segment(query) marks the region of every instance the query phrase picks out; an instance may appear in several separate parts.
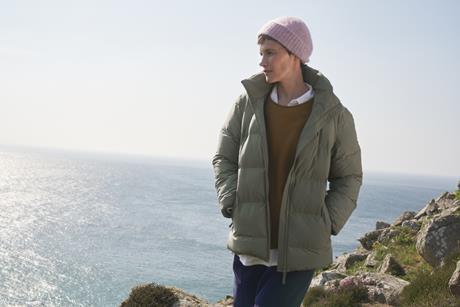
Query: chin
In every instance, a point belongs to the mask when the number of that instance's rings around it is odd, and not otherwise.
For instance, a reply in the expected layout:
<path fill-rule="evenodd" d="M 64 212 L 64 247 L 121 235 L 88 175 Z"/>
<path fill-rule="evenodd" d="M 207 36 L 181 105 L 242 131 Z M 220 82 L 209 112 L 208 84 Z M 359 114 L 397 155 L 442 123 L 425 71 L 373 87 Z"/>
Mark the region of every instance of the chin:
<path fill-rule="evenodd" d="M 271 84 L 276 82 L 277 81 L 272 78 L 269 78 L 267 75 L 265 78 L 267 83 Z"/>

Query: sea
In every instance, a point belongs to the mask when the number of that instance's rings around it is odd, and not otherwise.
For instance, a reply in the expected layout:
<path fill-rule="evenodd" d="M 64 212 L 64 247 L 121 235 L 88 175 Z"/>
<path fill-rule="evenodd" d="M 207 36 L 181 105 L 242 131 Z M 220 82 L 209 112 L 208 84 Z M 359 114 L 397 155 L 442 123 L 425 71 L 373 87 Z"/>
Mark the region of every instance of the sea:
<path fill-rule="evenodd" d="M 119 306 L 128 296 L 134 286 L 150 283 L 175 286 L 214 303 L 233 292 L 232 254 L 226 247 L 229 220 L 222 217 L 218 206 L 211 161 L 184 160 L 141 156 L 77 152 L 2 146 L 0 150 L 0 306 Z M 337 256 L 358 246 L 357 238 L 374 229 L 377 221 L 393 222 L 403 211 L 418 211 L 432 199 L 440 196 L 444 191 L 455 191 L 459 177 L 447 177 L 375 172 L 365 172 L 357 208 L 339 235 L 333 237 L 333 252 Z"/>

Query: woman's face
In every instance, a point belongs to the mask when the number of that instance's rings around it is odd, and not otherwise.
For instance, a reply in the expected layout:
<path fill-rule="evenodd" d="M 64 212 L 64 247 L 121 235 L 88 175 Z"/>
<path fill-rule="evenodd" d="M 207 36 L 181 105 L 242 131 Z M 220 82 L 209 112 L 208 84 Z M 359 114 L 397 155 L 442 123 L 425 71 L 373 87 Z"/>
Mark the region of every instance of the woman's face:
<path fill-rule="evenodd" d="M 297 64 L 296 60 L 296 56 L 292 54 L 290 56 L 287 51 L 282 45 L 275 41 L 269 39 L 265 39 L 261 45 L 260 43 L 260 52 L 261 60 L 259 64 L 262 68 L 265 75 L 266 81 L 268 83 L 273 83 L 282 81 L 286 79 L 294 70 Z"/>

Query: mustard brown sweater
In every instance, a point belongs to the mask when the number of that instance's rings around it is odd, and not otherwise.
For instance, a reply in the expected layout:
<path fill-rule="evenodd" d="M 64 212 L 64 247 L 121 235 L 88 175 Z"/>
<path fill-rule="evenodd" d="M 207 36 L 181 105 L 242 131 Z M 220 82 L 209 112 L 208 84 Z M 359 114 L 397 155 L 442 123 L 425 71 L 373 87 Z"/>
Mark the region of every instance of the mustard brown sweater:
<path fill-rule="evenodd" d="M 278 244 L 278 240 L 279 218 L 284 187 L 295 156 L 296 146 L 302 130 L 311 113 L 314 98 L 304 103 L 294 106 L 283 106 L 275 103 L 268 94 L 264 107 L 269 155 L 269 193 L 271 241 L 271 249 L 277 248 Z"/>

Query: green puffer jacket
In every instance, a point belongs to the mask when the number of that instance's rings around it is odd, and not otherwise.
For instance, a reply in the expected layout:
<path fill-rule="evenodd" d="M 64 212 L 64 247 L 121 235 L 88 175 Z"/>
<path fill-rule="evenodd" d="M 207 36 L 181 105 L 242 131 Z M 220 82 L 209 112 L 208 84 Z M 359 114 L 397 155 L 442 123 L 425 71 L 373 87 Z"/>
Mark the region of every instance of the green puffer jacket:
<path fill-rule="evenodd" d="M 362 179 L 361 151 L 358 142 L 352 115 L 334 94 L 330 82 L 318 71 L 304 64 L 302 70 L 304 80 L 313 86 L 316 93 L 311 114 L 302 131 L 297 145 L 295 158 L 284 188 L 280 214 L 278 241 L 278 264 L 277 271 L 283 272 L 283 284 L 287 272 L 325 267 L 332 262 L 331 234 L 337 235 L 355 209 Z M 268 198 L 268 151 L 264 113 L 264 100 L 272 88 L 270 84 L 266 83 L 264 75 L 260 73 L 242 81 L 247 92 L 238 97 L 229 114 L 220 132 L 217 151 L 212 161 L 215 175 L 215 184 L 222 212 L 232 207 L 232 221 L 227 246 L 233 253 L 251 255 L 268 261 L 270 245 L 270 223 Z"/>

